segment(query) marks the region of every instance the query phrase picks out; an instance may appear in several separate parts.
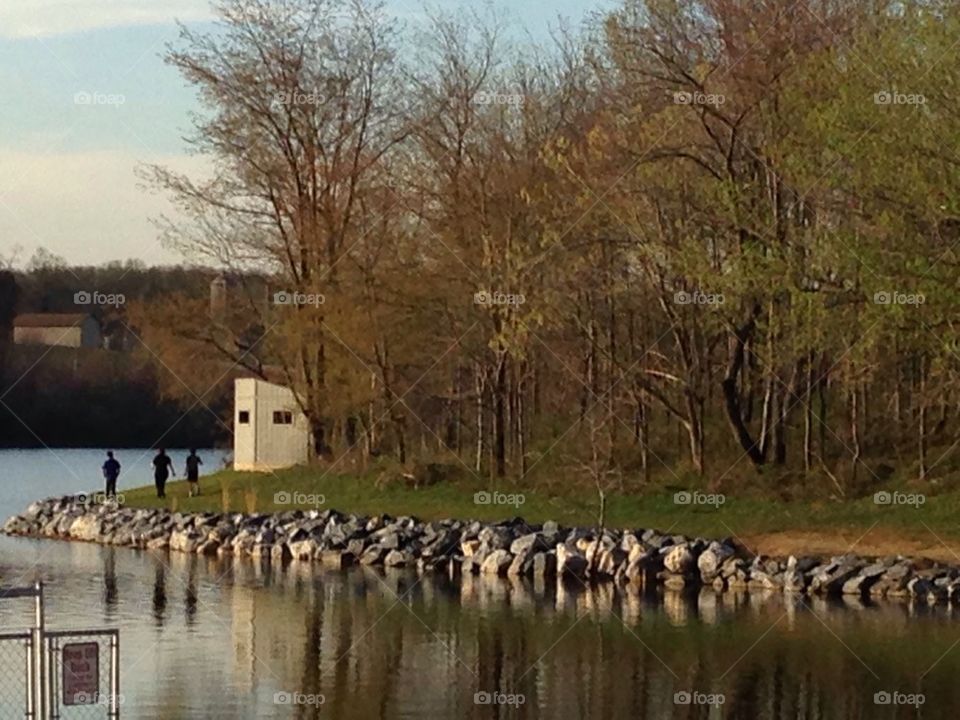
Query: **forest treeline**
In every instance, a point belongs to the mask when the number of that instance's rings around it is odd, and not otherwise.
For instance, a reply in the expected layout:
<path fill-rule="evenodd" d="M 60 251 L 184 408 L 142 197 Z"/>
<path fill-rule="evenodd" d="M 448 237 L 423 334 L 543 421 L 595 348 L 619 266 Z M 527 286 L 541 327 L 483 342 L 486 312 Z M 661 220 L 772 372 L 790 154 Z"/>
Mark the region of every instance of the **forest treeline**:
<path fill-rule="evenodd" d="M 172 367 L 187 367 L 199 393 L 224 361 L 293 387 L 311 426 L 316 452 L 335 467 L 356 456 L 389 455 L 405 462 L 439 455 L 482 477 L 549 478 L 563 465 L 600 484 L 697 475 L 717 486 L 733 475 L 818 478 L 840 494 L 893 472 L 924 481 L 944 475 L 952 460 L 959 373 L 956 332 L 960 140 L 960 5 L 947 0 L 770 0 L 627 0 L 576 30 L 559 28 L 549 46 L 522 42 L 493 16 L 435 16 L 421 26 L 401 28 L 374 3 L 327 0 L 225 0 L 216 30 L 185 30 L 166 56 L 202 102 L 191 143 L 212 162 L 209 176 L 189 178 L 164 167 L 143 168 L 144 178 L 176 202 L 180 214 L 160 223 L 166 243 L 231 274 L 222 307 L 210 309 L 207 295 L 176 292 L 142 309 L 143 339 Z M 270 292 L 250 291 L 243 279 L 251 273 L 270 278 Z"/>

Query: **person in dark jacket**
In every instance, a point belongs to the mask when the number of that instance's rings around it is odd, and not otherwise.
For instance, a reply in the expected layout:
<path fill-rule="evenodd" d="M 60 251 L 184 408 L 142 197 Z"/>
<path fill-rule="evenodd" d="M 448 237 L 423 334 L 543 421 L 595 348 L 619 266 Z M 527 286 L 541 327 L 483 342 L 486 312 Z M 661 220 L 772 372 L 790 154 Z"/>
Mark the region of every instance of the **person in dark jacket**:
<path fill-rule="evenodd" d="M 168 478 L 172 475 L 176 474 L 172 464 L 171 458 L 167 456 L 164 449 L 160 448 L 158 453 L 153 460 L 155 485 L 158 498 L 165 498 L 165 485 Z"/>
<path fill-rule="evenodd" d="M 116 497 L 116 484 L 120 473 L 121 467 L 120 463 L 115 459 L 113 451 L 107 451 L 107 459 L 102 466 L 102 470 L 105 481 L 105 495 L 107 498 Z"/>
<path fill-rule="evenodd" d="M 187 479 L 189 483 L 189 496 L 200 495 L 199 480 L 199 466 L 203 464 L 201 459 L 196 453 L 196 449 L 191 449 L 185 463 L 185 470 Z"/>

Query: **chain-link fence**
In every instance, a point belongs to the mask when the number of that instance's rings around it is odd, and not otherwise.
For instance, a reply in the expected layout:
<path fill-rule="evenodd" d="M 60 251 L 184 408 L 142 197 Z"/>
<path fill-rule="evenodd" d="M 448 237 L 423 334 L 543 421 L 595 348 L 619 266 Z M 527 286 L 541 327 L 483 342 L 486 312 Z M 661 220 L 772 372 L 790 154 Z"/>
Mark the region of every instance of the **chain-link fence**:
<path fill-rule="evenodd" d="M 118 636 L 115 630 L 75 632 L 69 631 L 47 632 L 51 704 L 51 718 L 61 718 L 65 720 L 97 720 L 116 717 L 123 699 L 119 693 L 118 658 Z"/>
<path fill-rule="evenodd" d="M 17 587 L 0 587 L 0 600 L 29 599 L 33 601 L 34 616 L 32 629 L 16 633 L 0 633 L 0 720 L 55 720 L 118 718 L 122 697 L 119 693 L 119 631 L 115 629 L 50 631 L 45 628 L 43 584 L 37 581 L 33 586 Z"/>
<path fill-rule="evenodd" d="M 30 715 L 30 705 L 29 692 L 32 675 L 31 663 L 33 638 L 30 633 L 2 633 L 0 637 L 0 720 L 22 720 Z"/>

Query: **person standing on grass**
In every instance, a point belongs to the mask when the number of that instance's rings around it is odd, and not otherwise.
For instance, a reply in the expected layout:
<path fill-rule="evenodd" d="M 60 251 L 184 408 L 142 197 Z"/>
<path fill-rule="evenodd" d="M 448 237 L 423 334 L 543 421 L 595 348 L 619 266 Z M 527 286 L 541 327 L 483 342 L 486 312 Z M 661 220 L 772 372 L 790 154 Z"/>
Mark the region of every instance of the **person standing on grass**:
<path fill-rule="evenodd" d="M 107 498 L 116 497 L 116 484 L 120 473 L 121 467 L 120 463 L 115 459 L 113 451 L 107 451 L 107 459 L 103 465 L 102 470 L 105 481 L 105 495 Z"/>
<path fill-rule="evenodd" d="M 196 453 L 196 449 L 191 449 L 185 463 L 185 470 L 187 479 L 189 483 L 189 494 L 192 498 L 195 495 L 199 496 L 200 492 L 199 483 L 199 466 L 203 464 L 201 459 Z"/>
<path fill-rule="evenodd" d="M 164 449 L 160 448 L 158 453 L 153 460 L 155 485 L 158 498 L 165 498 L 165 484 L 170 475 L 176 475 L 175 471 L 173 467 L 171 458 L 167 456 Z"/>

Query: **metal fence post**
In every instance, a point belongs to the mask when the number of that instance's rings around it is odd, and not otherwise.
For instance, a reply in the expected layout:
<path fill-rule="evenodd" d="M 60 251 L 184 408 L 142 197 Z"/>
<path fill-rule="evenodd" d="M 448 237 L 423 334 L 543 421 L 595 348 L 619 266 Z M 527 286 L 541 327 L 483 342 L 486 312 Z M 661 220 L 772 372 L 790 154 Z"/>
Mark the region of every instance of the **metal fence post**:
<path fill-rule="evenodd" d="M 35 679 L 36 717 L 40 720 L 47 720 L 49 715 L 45 667 L 46 663 L 46 646 L 44 634 L 44 616 L 43 583 L 38 580 L 35 584 L 35 636 L 34 645 Z"/>
<path fill-rule="evenodd" d="M 57 663 L 56 659 L 60 650 L 58 638 L 48 636 L 45 654 L 47 664 L 48 684 L 49 712 L 51 720 L 56 720 L 61 717 L 60 712 L 60 700 L 58 682 Z"/>
<path fill-rule="evenodd" d="M 110 647 L 111 655 L 111 691 L 110 708 L 109 717 L 114 718 L 119 718 L 119 691 L 120 683 L 119 660 L 119 631 L 114 631 L 111 635 L 111 643 Z"/>
<path fill-rule="evenodd" d="M 26 716 L 32 719 L 36 719 L 36 700 L 35 696 L 36 684 L 35 672 L 36 666 L 34 649 L 35 639 L 35 634 L 31 633 L 29 637 L 26 641 L 27 645 L 27 651 L 25 655 L 26 661 Z"/>

